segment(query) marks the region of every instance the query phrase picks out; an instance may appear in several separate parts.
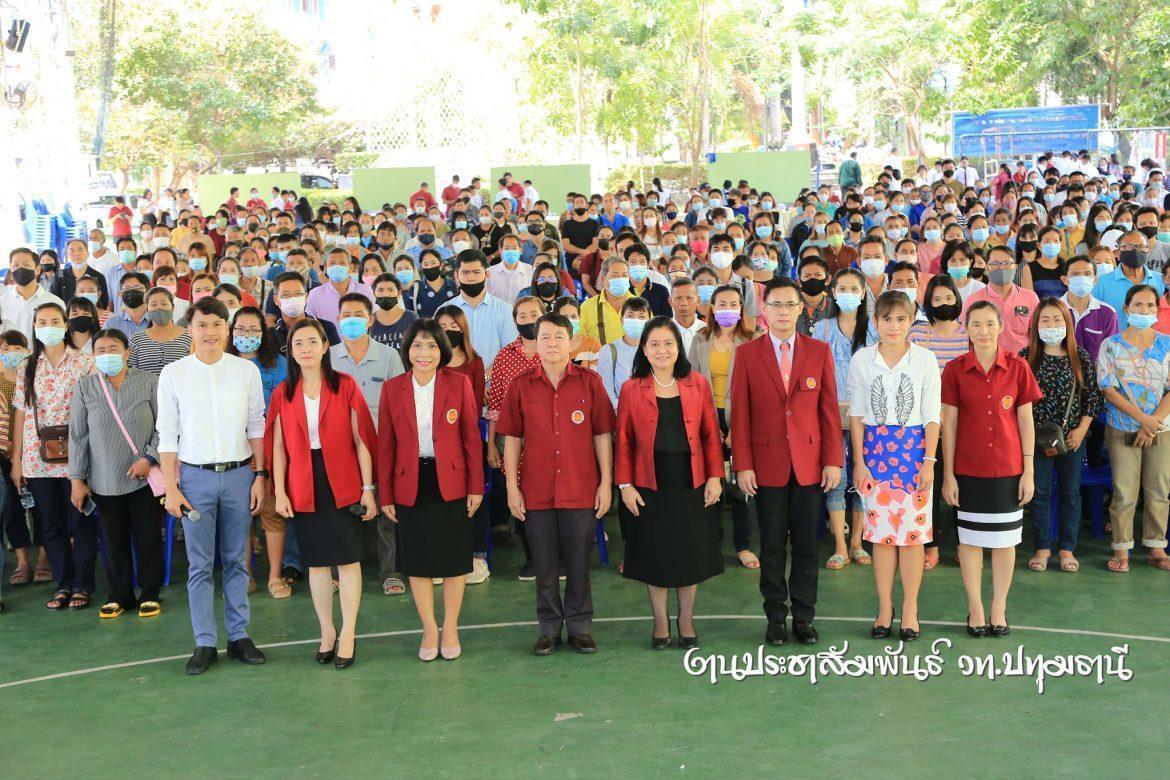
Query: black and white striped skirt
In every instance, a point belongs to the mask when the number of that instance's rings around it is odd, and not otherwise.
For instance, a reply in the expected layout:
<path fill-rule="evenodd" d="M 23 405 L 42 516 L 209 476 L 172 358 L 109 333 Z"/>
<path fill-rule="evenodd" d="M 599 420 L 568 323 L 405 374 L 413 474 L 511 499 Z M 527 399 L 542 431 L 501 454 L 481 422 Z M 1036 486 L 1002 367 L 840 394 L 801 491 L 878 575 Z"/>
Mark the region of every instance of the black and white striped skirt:
<path fill-rule="evenodd" d="M 1018 492 L 1020 475 L 996 478 L 984 478 L 956 475 L 959 491 L 959 505 L 956 510 L 956 521 L 959 543 L 982 548 L 1004 548 L 1017 546 L 1022 540 L 1023 511 L 1019 504 Z"/>

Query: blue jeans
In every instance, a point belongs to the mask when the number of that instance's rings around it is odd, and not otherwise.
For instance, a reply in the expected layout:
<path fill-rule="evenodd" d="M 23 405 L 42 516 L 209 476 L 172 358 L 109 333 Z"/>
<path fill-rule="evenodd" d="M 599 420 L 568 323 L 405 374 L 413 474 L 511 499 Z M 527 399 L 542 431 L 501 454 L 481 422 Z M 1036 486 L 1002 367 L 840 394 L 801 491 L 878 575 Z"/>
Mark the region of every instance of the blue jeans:
<path fill-rule="evenodd" d="M 1031 518 L 1034 546 L 1036 551 L 1051 550 L 1053 542 L 1050 538 L 1053 473 L 1057 475 L 1059 550 L 1071 552 L 1075 550 L 1081 521 L 1081 502 L 1080 485 L 1085 445 L 1083 440 L 1079 448 L 1056 458 L 1046 458 L 1038 450 L 1034 459 L 1034 474 L 1035 490 L 1031 505 Z"/>
<path fill-rule="evenodd" d="M 290 567 L 295 569 L 299 572 L 303 573 L 305 569 L 301 560 L 299 548 L 299 543 L 295 531 L 294 525 L 291 521 L 286 524 L 286 531 L 282 561 L 282 568 L 286 568 Z"/>
<path fill-rule="evenodd" d="M 849 503 L 847 494 L 847 490 L 851 482 L 852 470 L 850 433 L 846 429 L 843 433 L 844 466 L 841 479 L 837 486 L 826 494 L 826 511 L 846 511 Z"/>
<path fill-rule="evenodd" d="M 253 472 L 249 465 L 221 473 L 181 464 L 179 479 L 180 490 L 201 516 L 198 521 L 182 520 L 189 566 L 188 589 L 192 625 L 197 646 L 212 647 L 217 646 L 217 626 L 214 614 L 214 587 L 213 572 L 218 544 L 225 604 L 225 622 L 230 642 L 246 637 L 250 614 L 247 564 L 251 521 L 250 500 Z"/>

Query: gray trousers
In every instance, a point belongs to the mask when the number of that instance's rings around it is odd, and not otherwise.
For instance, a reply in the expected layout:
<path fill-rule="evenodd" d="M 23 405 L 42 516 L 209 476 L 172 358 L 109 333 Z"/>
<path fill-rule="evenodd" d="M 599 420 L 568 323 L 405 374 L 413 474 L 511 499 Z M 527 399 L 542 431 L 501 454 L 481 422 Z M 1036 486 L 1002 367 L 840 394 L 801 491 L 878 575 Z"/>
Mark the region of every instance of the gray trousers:
<path fill-rule="evenodd" d="M 376 520 L 377 541 L 379 565 L 379 579 L 383 582 L 388 578 L 397 576 L 399 569 L 397 561 L 397 539 L 396 532 L 397 524 L 391 521 L 380 512 Z"/>
<path fill-rule="evenodd" d="M 592 548 L 596 520 L 592 509 L 528 510 L 525 527 L 532 552 L 537 590 L 537 615 L 541 634 L 556 637 L 561 634 L 562 626 L 567 623 L 570 636 L 590 633 L 593 610 L 588 564 Z M 567 574 L 563 603 L 560 592 L 559 567 L 562 560 L 566 564 Z"/>

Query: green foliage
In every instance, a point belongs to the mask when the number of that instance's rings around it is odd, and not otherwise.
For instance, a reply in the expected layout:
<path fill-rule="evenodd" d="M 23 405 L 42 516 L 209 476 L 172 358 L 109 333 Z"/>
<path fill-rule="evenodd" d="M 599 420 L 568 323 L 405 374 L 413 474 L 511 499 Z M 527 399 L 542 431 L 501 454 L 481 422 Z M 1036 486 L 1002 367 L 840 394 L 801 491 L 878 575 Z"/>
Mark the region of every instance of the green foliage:
<path fill-rule="evenodd" d="M 324 203 L 329 202 L 340 205 L 345 198 L 352 196 L 352 189 L 306 189 L 301 192 L 315 211 L 320 206 Z"/>
<path fill-rule="evenodd" d="M 691 166 L 682 164 L 657 164 L 655 165 L 625 165 L 611 169 L 606 177 L 604 185 L 606 191 L 617 191 L 623 189 L 628 181 L 633 180 L 640 190 L 645 191 L 657 176 L 668 191 L 676 192 L 691 186 Z M 699 180 L 705 179 L 707 174 L 707 166 L 704 164 L 699 167 Z"/>

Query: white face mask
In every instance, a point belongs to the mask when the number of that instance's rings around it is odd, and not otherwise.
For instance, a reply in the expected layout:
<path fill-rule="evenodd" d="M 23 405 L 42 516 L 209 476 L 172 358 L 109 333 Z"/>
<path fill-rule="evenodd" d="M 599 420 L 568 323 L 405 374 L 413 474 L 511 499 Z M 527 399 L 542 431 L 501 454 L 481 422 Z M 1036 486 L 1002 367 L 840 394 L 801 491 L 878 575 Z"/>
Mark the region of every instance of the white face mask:
<path fill-rule="evenodd" d="M 710 252 L 710 259 L 713 266 L 721 270 L 727 268 L 732 264 L 733 256 L 731 252 L 723 251 L 718 252 Z"/>
<path fill-rule="evenodd" d="M 470 241 L 460 240 L 453 242 L 452 246 L 452 250 L 457 254 L 461 252 L 471 248 Z"/>
<path fill-rule="evenodd" d="M 281 299 L 279 303 L 279 307 L 283 315 L 291 318 L 295 318 L 300 316 L 304 313 L 306 301 L 306 297 L 302 296 L 292 297 L 294 298 Z"/>

